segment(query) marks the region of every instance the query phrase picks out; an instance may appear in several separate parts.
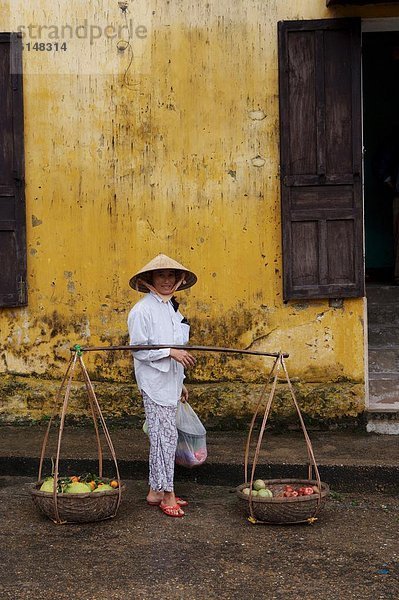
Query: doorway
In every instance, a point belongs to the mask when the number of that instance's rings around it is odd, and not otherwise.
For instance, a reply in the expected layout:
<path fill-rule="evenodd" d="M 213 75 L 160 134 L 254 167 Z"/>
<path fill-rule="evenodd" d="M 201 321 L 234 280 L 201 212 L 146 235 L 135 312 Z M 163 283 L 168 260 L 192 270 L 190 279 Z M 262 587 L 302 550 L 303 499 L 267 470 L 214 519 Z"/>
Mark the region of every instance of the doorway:
<path fill-rule="evenodd" d="M 364 189 L 366 282 L 371 282 L 387 284 L 393 282 L 394 252 L 392 205 L 393 193 L 389 185 L 383 182 L 389 166 L 387 162 L 391 160 L 391 145 L 397 143 L 395 133 L 399 134 L 399 31 L 397 32 L 377 32 L 363 33 L 362 39 L 363 81 L 363 142 L 365 150 L 364 159 Z"/>
<path fill-rule="evenodd" d="M 368 331 L 369 410 L 375 412 L 399 412 L 399 285 L 395 278 L 394 201 L 397 172 L 391 167 L 399 164 L 399 26 L 396 31 L 362 31 L 363 116 L 364 178 L 365 254 L 365 261 Z"/>

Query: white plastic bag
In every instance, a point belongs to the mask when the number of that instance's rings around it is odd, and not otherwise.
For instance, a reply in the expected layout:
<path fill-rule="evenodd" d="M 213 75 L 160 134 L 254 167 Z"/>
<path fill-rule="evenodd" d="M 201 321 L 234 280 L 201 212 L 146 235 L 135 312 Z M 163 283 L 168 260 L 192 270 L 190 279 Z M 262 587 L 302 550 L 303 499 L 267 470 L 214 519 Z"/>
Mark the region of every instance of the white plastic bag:
<path fill-rule="evenodd" d="M 179 402 L 177 408 L 176 422 L 178 433 L 178 440 L 175 460 L 177 464 L 186 467 L 193 467 L 201 465 L 207 459 L 206 434 L 206 430 L 196 413 L 187 402 Z"/>

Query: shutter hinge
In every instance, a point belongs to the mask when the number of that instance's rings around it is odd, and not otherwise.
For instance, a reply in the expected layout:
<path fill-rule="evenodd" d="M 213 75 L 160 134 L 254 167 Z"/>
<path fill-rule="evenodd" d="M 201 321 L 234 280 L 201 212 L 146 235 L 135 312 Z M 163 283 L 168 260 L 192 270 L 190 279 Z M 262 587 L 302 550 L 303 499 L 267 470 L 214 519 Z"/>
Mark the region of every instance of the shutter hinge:
<path fill-rule="evenodd" d="M 22 304 L 25 302 L 26 296 L 26 283 L 23 277 L 21 276 L 20 275 L 18 282 L 18 295 L 19 303 Z"/>

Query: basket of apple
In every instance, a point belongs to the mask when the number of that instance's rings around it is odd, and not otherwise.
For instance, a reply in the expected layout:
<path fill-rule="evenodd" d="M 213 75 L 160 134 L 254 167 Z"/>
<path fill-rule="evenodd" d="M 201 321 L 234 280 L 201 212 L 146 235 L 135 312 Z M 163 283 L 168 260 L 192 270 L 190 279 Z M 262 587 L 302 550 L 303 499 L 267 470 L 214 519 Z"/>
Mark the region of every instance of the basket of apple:
<path fill-rule="evenodd" d="M 31 491 L 33 502 L 40 512 L 47 516 L 56 523 L 80 523 L 98 521 L 111 518 L 116 514 L 125 486 L 119 479 L 112 479 L 101 477 L 92 474 L 80 475 L 82 476 L 59 477 L 56 482 L 52 476 L 37 482 Z"/>
<path fill-rule="evenodd" d="M 311 522 L 316 519 L 318 512 L 322 509 L 329 494 L 329 486 L 324 482 L 306 479 L 256 479 L 252 484 L 246 483 L 239 485 L 236 489 L 239 500 L 249 517 L 255 522 L 259 522 L 275 524 L 288 524 L 306 522 Z"/>
<path fill-rule="evenodd" d="M 305 522 L 312 523 L 316 520 L 329 495 L 329 486 L 321 480 L 312 445 L 295 394 L 294 388 L 289 377 L 285 361 L 288 355 L 281 352 L 274 354 L 275 359 L 266 384 L 262 390 L 251 421 L 247 437 L 244 458 L 244 483 L 236 488 L 238 500 L 251 523 L 284 524 L 301 523 Z M 291 398 L 300 422 L 307 453 L 307 479 L 259 479 L 255 477 L 257 467 L 264 435 L 266 431 L 267 423 L 275 396 L 277 384 L 285 379 L 287 383 Z M 253 444 L 257 422 L 260 424 L 256 444 Z M 280 378 L 283 371 L 284 379 Z"/>

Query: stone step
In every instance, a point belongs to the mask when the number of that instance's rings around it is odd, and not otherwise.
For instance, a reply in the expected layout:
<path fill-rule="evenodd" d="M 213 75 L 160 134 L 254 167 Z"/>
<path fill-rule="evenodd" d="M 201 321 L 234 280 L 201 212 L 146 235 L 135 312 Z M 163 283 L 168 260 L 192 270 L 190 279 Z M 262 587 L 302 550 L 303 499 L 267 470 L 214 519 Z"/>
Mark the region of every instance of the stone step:
<path fill-rule="evenodd" d="M 399 348 L 382 348 L 375 349 L 369 346 L 368 358 L 369 366 L 369 374 L 384 373 L 398 373 L 399 378 Z"/>
<path fill-rule="evenodd" d="M 368 331 L 369 389 L 369 411 L 367 431 L 376 433 L 399 434 L 399 419 L 392 420 L 392 415 L 399 414 L 399 286 L 384 286 L 375 284 L 366 286 Z M 384 418 L 389 415 L 389 421 Z"/>
<path fill-rule="evenodd" d="M 374 379 L 370 378 L 369 383 L 369 405 L 370 409 L 378 408 L 382 410 L 383 409 L 399 410 L 399 378 L 394 377 L 390 378 L 378 378 Z"/>
<path fill-rule="evenodd" d="M 386 435 L 399 435 L 399 410 L 371 410 L 366 413 L 367 419 L 367 423 L 366 428 L 368 433 L 374 433 Z"/>
<path fill-rule="evenodd" d="M 368 328 L 368 339 L 369 347 L 375 348 L 375 349 L 379 348 L 394 349 L 399 348 L 399 328 L 389 324 L 385 325 L 378 325 L 370 324 Z"/>
<path fill-rule="evenodd" d="M 388 324 L 396 326 L 399 326 L 399 304 L 393 303 L 388 304 L 376 304 L 368 305 L 367 312 L 367 317 L 369 326 L 374 325 L 384 325 Z"/>
<path fill-rule="evenodd" d="M 399 303 L 399 286 L 379 285 L 367 285 L 366 288 L 366 294 L 368 306 L 371 303 L 379 303 L 383 304 L 390 303 Z"/>
<path fill-rule="evenodd" d="M 379 381 L 384 380 L 388 381 L 388 380 L 393 382 L 397 381 L 399 386 L 399 372 L 395 371 L 390 371 L 370 372 L 369 370 L 369 381 Z"/>

